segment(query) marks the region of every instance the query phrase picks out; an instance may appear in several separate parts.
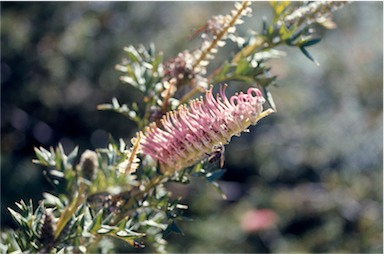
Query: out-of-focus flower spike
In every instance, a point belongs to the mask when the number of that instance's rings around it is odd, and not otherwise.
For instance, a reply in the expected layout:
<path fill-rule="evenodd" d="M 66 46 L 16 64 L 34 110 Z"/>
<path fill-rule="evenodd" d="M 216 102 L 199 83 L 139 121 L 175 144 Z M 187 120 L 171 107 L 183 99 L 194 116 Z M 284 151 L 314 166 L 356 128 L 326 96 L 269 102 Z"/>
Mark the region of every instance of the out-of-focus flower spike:
<path fill-rule="evenodd" d="M 315 1 L 296 9 L 288 15 L 284 17 L 284 22 L 286 26 L 290 26 L 295 25 L 299 27 L 303 24 L 309 25 L 313 23 L 318 23 L 320 24 L 324 23 L 325 25 L 330 24 L 331 19 L 330 18 L 331 13 L 343 7 L 348 2 L 344 1 Z"/>
<path fill-rule="evenodd" d="M 248 6 L 252 3 L 249 1 L 245 1 L 240 3 L 238 2 L 235 3 L 235 9 L 231 11 L 231 15 L 218 15 L 207 21 L 206 25 L 204 27 L 201 37 L 203 41 L 201 48 L 198 52 L 194 54 L 195 60 L 192 66 L 192 69 L 198 68 L 204 62 L 203 69 L 206 65 L 206 59 L 213 59 L 207 55 L 215 53 L 217 47 L 221 47 L 225 45 L 224 39 L 228 38 L 228 34 L 234 33 L 236 30 L 235 24 L 242 24 L 241 17 L 247 15 L 252 11 Z"/>
<path fill-rule="evenodd" d="M 242 7 L 241 3 L 239 2 L 235 2 L 235 4 L 234 5 L 237 10 L 241 9 Z"/>
<path fill-rule="evenodd" d="M 141 152 L 140 141 L 141 143 L 142 133 L 138 132 L 135 137 L 131 139 L 132 147 L 131 149 L 127 151 L 128 155 L 126 160 L 122 163 L 119 166 L 119 172 L 123 174 L 130 174 L 135 172 L 139 165 L 140 159 L 136 156 Z"/>
<path fill-rule="evenodd" d="M 226 42 L 225 44 L 225 41 L 218 41 L 217 43 L 218 47 L 222 47 L 225 46 Z"/>

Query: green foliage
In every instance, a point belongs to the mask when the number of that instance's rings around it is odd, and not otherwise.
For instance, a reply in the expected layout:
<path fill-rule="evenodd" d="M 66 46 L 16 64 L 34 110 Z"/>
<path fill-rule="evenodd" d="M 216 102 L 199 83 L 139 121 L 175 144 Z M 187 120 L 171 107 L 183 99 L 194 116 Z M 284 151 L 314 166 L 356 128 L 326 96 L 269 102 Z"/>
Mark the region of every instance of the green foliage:
<path fill-rule="evenodd" d="M 62 192 L 70 193 L 71 183 L 75 174 L 74 167 L 73 163 L 77 156 L 78 150 L 77 146 L 69 155 L 65 155 L 64 150 L 60 143 L 56 149 L 51 147 L 49 151 L 44 148 L 35 148 L 35 151 L 37 159 L 33 160 L 34 163 L 42 165 L 46 167 L 46 168 L 43 172 L 49 182 L 53 184 L 58 189 L 59 193 L 64 193 Z"/>
<path fill-rule="evenodd" d="M 98 109 L 101 110 L 111 110 L 123 115 L 127 117 L 133 121 L 137 124 L 141 123 L 141 119 L 138 114 L 138 106 L 136 103 L 132 103 L 131 109 L 125 104 L 120 105 L 117 98 L 113 97 L 115 98 L 112 98 L 112 103 L 110 104 L 104 104 L 98 105 Z"/>
<path fill-rule="evenodd" d="M 40 221 L 44 212 L 44 208 L 42 204 L 35 211 L 31 199 L 28 204 L 21 200 L 20 203 L 15 203 L 20 210 L 20 212 L 16 212 L 14 209 L 8 208 L 14 220 L 16 221 L 20 228 L 20 234 L 8 235 L 3 234 L 2 237 L 4 237 L 5 242 L 10 242 L 9 248 L 10 247 L 9 251 L 23 251 L 28 250 L 31 252 L 35 251 L 42 247 L 38 240 L 40 237 Z"/>
<path fill-rule="evenodd" d="M 126 74 L 119 79 L 124 82 L 131 85 L 139 90 L 144 93 L 154 89 L 153 85 L 160 81 L 163 74 L 160 68 L 163 59 L 162 54 L 156 54 L 155 48 L 153 44 L 147 49 L 142 45 L 137 49 L 133 46 L 125 47 L 124 50 L 127 54 L 127 58 L 123 60 L 122 64 L 116 66 L 116 69 L 125 73 Z"/>
<path fill-rule="evenodd" d="M 119 78 L 122 82 L 128 84 L 142 92 L 146 103 L 146 111 L 148 114 L 148 109 L 154 105 L 159 98 L 154 92 L 156 90 L 155 86 L 162 80 L 163 72 L 163 63 L 162 65 L 163 58 L 162 53 L 157 54 L 154 46 L 152 43 L 148 49 L 141 45 L 136 49 L 134 46 L 125 47 L 124 50 L 127 54 L 127 57 L 123 59 L 121 64 L 116 65 L 117 70 L 125 74 Z M 139 109 L 137 102 L 133 102 L 130 107 L 125 104 L 120 105 L 117 99 L 113 97 L 112 104 L 102 104 L 98 106 L 98 110 L 111 110 L 124 115 L 135 122 L 141 129 L 147 122 L 148 115 L 144 115 Z"/>

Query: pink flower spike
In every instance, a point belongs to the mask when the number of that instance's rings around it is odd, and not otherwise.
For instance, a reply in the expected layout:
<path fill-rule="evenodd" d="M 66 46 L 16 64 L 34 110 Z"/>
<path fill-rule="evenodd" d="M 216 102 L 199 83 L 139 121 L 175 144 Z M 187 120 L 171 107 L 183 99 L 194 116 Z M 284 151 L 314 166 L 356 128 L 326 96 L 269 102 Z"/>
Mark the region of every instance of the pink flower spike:
<path fill-rule="evenodd" d="M 160 161 L 161 171 L 164 173 L 170 174 L 174 172 L 193 165 L 203 159 L 206 155 L 211 153 L 213 148 L 218 145 L 227 144 L 233 135 L 240 135 L 241 132 L 246 131 L 250 125 L 255 125 L 262 118 L 273 112 L 273 110 L 269 109 L 263 112 L 263 104 L 265 101 L 260 90 L 256 88 L 249 88 L 247 93 L 234 94 L 229 100 L 225 94 L 226 85 L 220 87 L 220 91 L 215 98 L 212 94 L 213 85 L 205 94 L 205 98 L 196 99 L 191 101 L 189 107 L 182 105 L 175 111 L 167 113 L 161 120 L 162 128 L 153 123 L 144 129 L 141 141 L 142 153 L 150 156 L 155 160 Z"/>

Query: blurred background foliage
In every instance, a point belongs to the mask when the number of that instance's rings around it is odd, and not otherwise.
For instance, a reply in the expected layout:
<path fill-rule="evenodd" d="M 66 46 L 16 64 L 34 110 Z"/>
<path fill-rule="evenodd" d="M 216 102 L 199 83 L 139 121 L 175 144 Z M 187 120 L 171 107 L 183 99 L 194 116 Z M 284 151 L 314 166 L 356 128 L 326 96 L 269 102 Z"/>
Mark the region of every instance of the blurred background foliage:
<path fill-rule="evenodd" d="M 248 133 L 234 139 L 226 148 L 226 173 L 221 184 L 229 200 L 224 200 L 207 184 L 197 179 L 187 186 L 168 186 L 176 197 L 181 195 L 190 208 L 188 215 L 194 220 L 183 222 L 184 235 L 169 235 L 169 252 L 383 252 L 383 215 L 382 210 L 383 170 L 383 2 L 353 2 L 333 14 L 338 29 L 325 31 L 317 30 L 324 40 L 309 49 L 321 66 L 314 65 L 296 48 L 280 47 L 288 54 L 285 58 L 268 61 L 273 75 L 278 75 L 277 86 L 271 88 L 278 111 L 262 121 Z M 137 91 L 119 81 L 120 74 L 114 68 L 124 55 L 123 46 L 154 43 L 157 49 L 164 52 L 164 59 L 171 58 L 184 49 L 195 49 L 198 41 L 188 40 L 193 31 L 214 15 L 225 14 L 234 7 L 232 2 L 57 2 L 31 3 L 1 2 L 1 228 L 15 227 L 5 207 L 15 207 L 14 202 L 31 198 L 36 201 L 42 198 L 42 192 L 52 190 L 42 175 L 38 166 L 31 163 L 34 146 L 56 146 L 60 141 L 68 153 L 78 144 L 81 152 L 107 145 L 109 134 L 128 141 L 136 131 L 134 124 L 122 116 L 112 112 L 99 112 L 95 107 L 116 97 L 122 102 L 135 101 Z M 238 29 L 243 35 L 250 28 L 261 31 L 263 16 L 270 19 L 272 10 L 267 2 L 253 3 L 253 17 Z M 230 52 L 224 49 L 219 52 L 217 59 L 226 58 Z M 124 243 L 119 247 L 121 252 L 133 249 Z"/>

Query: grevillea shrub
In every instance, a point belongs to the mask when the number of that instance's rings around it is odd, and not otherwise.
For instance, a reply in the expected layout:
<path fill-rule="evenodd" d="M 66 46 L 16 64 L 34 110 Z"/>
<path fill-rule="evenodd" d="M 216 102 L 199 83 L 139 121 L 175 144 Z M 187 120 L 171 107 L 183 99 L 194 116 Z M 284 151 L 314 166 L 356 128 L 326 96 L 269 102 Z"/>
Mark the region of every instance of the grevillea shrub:
<path fill-rule="evenodd" d="M 130 244 L 132 252 L 136 252 L 138 247 L 165 253 L 167 244 L 165 238 L 168 234 L 183 232 L 178 225 L 188 207 L 179 197 L 166 188 L 167 182 L 188 184 L 191 177 L 198 177 L 206 180 L 225 196 L 217 182 L 224 172 L 223 165 L 224 146 L 229 145 L 232 137 L 252 130 L 260 120 L 267 121 L 270 114 L 279 114 L 269 88 L 276 83 L 276 77 L 269 72 L 268 60 L 285 55 L 275 47 L 285 45 L 298 48 L 311 62 L 318 63 L 307 49 L 320 41 L 312 27 L 319 24 L 331 30 L 335 25 L 331 18 L 332 13 L 343 6 L 345 2 L 270 2 L 275 17 L 269 22 L 261 17 L 254 17 L 263 21 L 262 31 L 252 31 L 247 35 L 240 34 L 235 30 L 245 22 L 252 22 L 252 8 L 258 4 L 246 1 L 235 4 L 230 14 L 214 16 L 195 32 L 194 37 L 200 37 L 200 46 L 193 50 L 184 50 L 170 59 L 163 59 L 163 54 L 156 51 L 154 45 L 124 48 L 126 56 L 115 68 L 122 73 L 120 80 L 141 92 L 142 96 L 137 101 L 120 104 L 115 97 L 111 103 L 99 105 L 97 109 L 114 111 L 123 115 L 137 124 L 136 136 L 115 140 L 112 133 L 108 147 L 80 152 L 77 147 L 67 155 L 61 144 L 54 148 L 35 148 L 36 158 L 33 162 L 42 166 L 45 175 L 56 188 L 52 193 L 44 193 L 44 199 L 36 205 L 29 201 L 16 202 L 17 210 L 8 208 L 19 229 L 2 233 L 2 248 L 5 252 L 22 253 L 97 253 L 109 253 L 115 250 L 109 239 L 115 238 Z M 233 43 L 233 50 L 222 63 L 214 58 L 227 43 Z M 227 85 L 238 92 L 231 95 L 225 93 Z M 243 90 L 236 87 L 238 83 L 249 88 Z M 274 221 L 275 217 L 268 211 L 267 215 Z M 265 214 L 251 213 L 257 217 Z M 130 140 L 128 144 L 123 139 Z"/>

